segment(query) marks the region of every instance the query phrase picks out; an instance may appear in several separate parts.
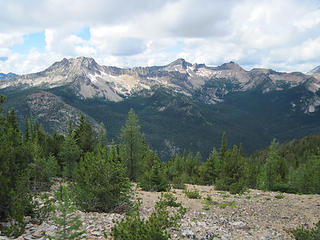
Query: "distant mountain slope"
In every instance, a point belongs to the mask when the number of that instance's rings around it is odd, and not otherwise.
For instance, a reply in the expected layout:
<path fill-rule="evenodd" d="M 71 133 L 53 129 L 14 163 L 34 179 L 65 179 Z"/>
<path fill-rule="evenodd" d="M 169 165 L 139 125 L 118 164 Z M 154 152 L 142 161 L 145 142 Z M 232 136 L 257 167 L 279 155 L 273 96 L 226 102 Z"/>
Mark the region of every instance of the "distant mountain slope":
<path fill-rule="evenodd" d="M 5 106 L 9 108 L 15 108 L 18 119 L 22 128 L 24 127 L 26 117 L 32 116 L 36 118 L 39 123 L 43 125 L 45 130 L 52 133 L 55 131 L 62 133 L 67 133 L 67 125 L 70 120 L 74 125 L 79 123 L 80 118 L 81 114 L 86 114 L 82 112 L 78 109 L 68 104 L 61 100 L 61 98 L 49 92 L 44 91 L 36 89 L 28 89 L 23 91 L 15 92 L 10 91 L 1 93 L 6 95 L 7 99 Z M 97 131 L 99 124 L 95 120 L 88 116 L 88 120 Z"/>
<path fill-rule="evenodd" d="M 170 155 L 187 149 L 193 151 L 200 151 L 205 157 L 214 146 L 218 147 L 222 133 L 226 132 L 230 144 L 243 144 L 244 152 L 251 152 L 269 145 L 270 141 L 275 137 L 282 141 L 320 132 L 320 90 L 320 80 L 312 76 L 297 72 L 283 73 L 261 68 L 247 71 L 234 62 L 226 63 L 217 67 L 210 67 L 203 64 L 191 64 L 181 58 L 165 66 L 139 67 L 127 69 L 98 65 L 93 58 L 80 57 L 73 59 L 65 59 L 38 73 L 24 75 L 0 81 L 1 93 L 7 95 L 7 105 L 16 107 L 22 124 L 25 115 L 31 113 L 45 125 L 48 131 L 65 129 L 67 119 L 73 118 L 71 113 L 82 112 L 88 115 L 92 122 L 104 122 L 108 133 L 108 138 L 116 140 L 130 108 L 134 108 L 140 119 L 140 123 L 148 141 L 165 161 Z M 47 99 L 44 103 L 42 99 Z"/>
<path fill-rule="evenodd" d="M 0 73 L 0 79 L 5 79 L 12 78 L 18 76 L 17 74 L 13 73 L 9 72 L 11 73 L 6 74 L 2 73 Z"/>
<path fill-rule="evenodd" d="M 320 79 L 320 66 L 318 66 L 316 67 L 306 74 L 313 75 L 315 78 Z"/>

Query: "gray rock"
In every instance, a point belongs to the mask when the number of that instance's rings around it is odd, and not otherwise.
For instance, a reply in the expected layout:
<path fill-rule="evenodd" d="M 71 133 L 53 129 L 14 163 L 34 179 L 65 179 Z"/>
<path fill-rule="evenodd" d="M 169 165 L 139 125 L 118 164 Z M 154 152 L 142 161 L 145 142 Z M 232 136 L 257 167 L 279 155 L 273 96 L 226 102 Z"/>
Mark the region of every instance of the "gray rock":
<path fill-rule="evenodd" d="M 195 239 L 195 233 L 193 231 L 189 230 L 185 230 L 182 232 L 182 236 L 183 236 L 189 239 Z"/>
<path fill-rule="evenodd" d="M 4 236 L 0 236 L 0 240 L 9 240 L 9 238 Z"/>
<path fill-rule="evenodd" d="M 235 222 L 231 223 L 232 226 L 237 229 L 242 229 L 246 227 L 247 225 L 247 224 L 241 221 L 237 221 L 239 222 Z"/>
<path fill-rule="evenodd" d="M 91 234 L 95 236 L 101 236 L 102 235 L 101 232 L 97 231 L 93 231 Z"/>

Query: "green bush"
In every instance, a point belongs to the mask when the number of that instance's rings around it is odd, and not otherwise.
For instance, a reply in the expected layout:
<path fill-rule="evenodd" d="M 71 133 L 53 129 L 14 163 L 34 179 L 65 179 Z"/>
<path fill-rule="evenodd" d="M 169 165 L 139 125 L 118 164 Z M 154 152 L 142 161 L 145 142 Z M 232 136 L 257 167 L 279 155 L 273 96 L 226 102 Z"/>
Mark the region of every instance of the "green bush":
<path fill-rule="evenodd" d="M 274 197 L 277 199 L 283 199 L 284 197 L 283 193 L 281 193 L 277 195 Z"/>
<path fill-rule="evenodd" d="M 188 198 L 193 199 L 200 199 L 201 197 L 201 196 L 198 190 L 194 188 L 193 190 L 185 190 L 184 193 Z"/>
<path fill-rule="evenodd" d="M 291 233 L 294 237 L 297 240 L 320 240 L 320 220 L 319 222 L 315 224 L 314 228 L 309 229 L 304 227 L 305 226 L 301 226 L 291 231 Z"/>
<path fill-rule="evenodd" d="M 208 194 L 206 198 L 201 202 L 203 205 L 203 210 L 209 210 L 211 205 L 214 205 L 214 203 L 211 196 Z"/>
<path fill-rule="evenodd" d="M 167 240 L 170 238 L 170 234 L 168 232 L 168 228 L 177 227 L 180 220 L 185 213 L 186 209 L 181 206 L 174 211 L 168 210 L 168 202 L 161 196 L 155 206 L 154 210 L 149 218 L 145 220 L 145 219 L 141 217 L 139 209 L 141 202 L 139 201 L 135 206 L 133 210 L 128 214 L 126 218 L 117 223 L 111 230 L 111 235 L 114 240 L 124 240 L 122 239 L 131 240 Z M 107 234 L 104 235 L 107 237 Z"/>
<path fill-rule="evenodd" d="M 225 209 L 227 207 L 232 207 L 237 208 L 237 206 L 234 201 L 229 201 L 231 202 L 224 202 L 219 204 L 219 207 L 223 209 Z"/>
<path fill-rule="evenodd" d="M 161 196 L 166 205 L 170 207 L 180 207 L 181 205 L 181 203 L 177 202 L 177 198 L 172 195 L 174 194 L 170 193 L 163 193 L 165 194 L 161 194 Z"/>

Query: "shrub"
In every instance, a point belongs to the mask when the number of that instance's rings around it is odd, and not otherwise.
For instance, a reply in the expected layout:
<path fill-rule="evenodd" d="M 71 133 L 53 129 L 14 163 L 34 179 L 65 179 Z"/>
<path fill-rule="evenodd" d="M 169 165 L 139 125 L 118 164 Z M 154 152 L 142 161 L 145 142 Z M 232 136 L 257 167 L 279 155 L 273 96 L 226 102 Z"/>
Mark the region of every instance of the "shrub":
<path fill-rule="evenodd" d="M 320 220 L 319 222 L 315 224 L 314 228 L 309 229 L 304 227 L 305 226 L 301 226 L 291 231 L 291 233 L 294 237 L 297 240 L 320 240 Z"/>
<path fill-rule="evenodd" d="M 202 204 L 206 205 L 210 205 L 213 204 L 212 197 L 210 195 L 206 195 L 208 196 L 202 201 Z"/>
<path fill-rule="evenodd" d="M 168 228 L 177 227 L 180 220 L 185 213 L 186 209 L 181 206 L 175 211 L 168 211 L 168 202 L 161 196 L 155 206 L 155 208 L 150 217 L 146 220 L 140 216 L 139 208 L 141 204 L 140 200 L 131 211 L 126 218 L 117 223 L 114 227 L 111 228 L 111 235 L 114 240 L 120 240 L 124 239 L 129 240 L 167 240 L 170 238 L 170 234 L 168 232 Z M 107 235 L 105 232 L 105 238 Z"/>
<path fill-rule="evenodd" d="M 219 204 L 219 207 L 223 209 L 225 209 L 227 207 L 232 207 L 237 208 L 237 206 L 234 201 L 229 201 L 231 202 L 224 202 Z"/>
<path fill-rule="evenodd" d="M 284 197 L 283 193 L 281 193 L 277 195 L 274 197 L 277 199 L 283 199 Z"/>
<path fill-rule="evenodd" d="M 198 190 L 194 188 L 192 192 L 192 190 L 188 191 L 190 190 L 185 190 L 184 192 L 187 197 L 191 199 L 200 199 L 201 197 L 201 196 Z"/>
<path fill-rule="evenodd" d="M 177 198 L 172 195 L 174 194 L 169 193 L 165 193 L 161 195 L 162 198 L 166 205 L 170 207 L 180 207 L 181 205 L 181 203 L 177 202 Z"/>

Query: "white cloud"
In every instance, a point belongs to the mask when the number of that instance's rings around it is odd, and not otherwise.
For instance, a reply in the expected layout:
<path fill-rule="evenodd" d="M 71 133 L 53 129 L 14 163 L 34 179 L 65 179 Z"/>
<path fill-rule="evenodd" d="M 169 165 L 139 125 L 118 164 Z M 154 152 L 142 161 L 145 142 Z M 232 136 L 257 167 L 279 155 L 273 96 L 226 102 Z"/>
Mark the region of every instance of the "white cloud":
<path fill-rule="evenodd" d="M 0 57 L 8 57 L 7 61 L 0 61 L 0 71 L 31 72 L 39 66 L 44 67 L 53 64 L 49 60 L 59 60 L 59 57 L 75 57 L 81 55 L 95 57 L 100 64 L 123 66 L 132 66 L 159 65 L 166 64 L 178 57 L 183 57 L 192 62 L 200 62 L 212 65 L 217 65 L 230 61 L 236 61 L 248 69 L 252 67 L 266 67 L 285 71 L 292 70 L 307 71 L 316 65 L 320 65 L 320 53 L 319 48 L 320 40 L 320 3 L 316 0 L 299 1 L 295 0 L 228 0 L 224 1 L 216 0 L 141 0 L 134 1 L 118 0 L 94 0 L 88 1 L 80 0 L 75 4 L 73 0 L 14 0 L 10 1 L 0 0 L 2 8 L 0 19 Z M 23 55 L 12 52 L 10 48 L 16 44 L 22 44 L 24 34 L 45 31 L 46 52 L 38 52 L 34 50 L 28 54 Z M 85 40 L 77 35 L 84 27 L 90 27 L 90 40 Z"/>

